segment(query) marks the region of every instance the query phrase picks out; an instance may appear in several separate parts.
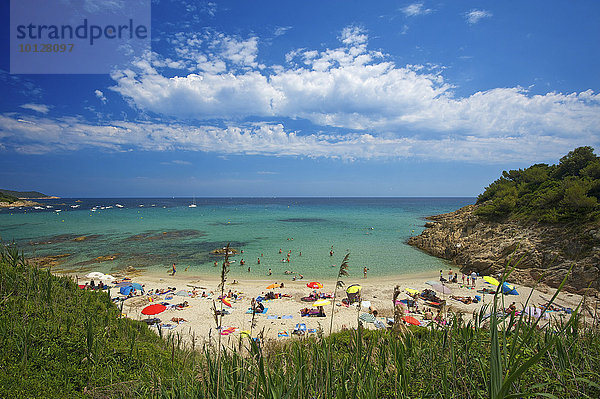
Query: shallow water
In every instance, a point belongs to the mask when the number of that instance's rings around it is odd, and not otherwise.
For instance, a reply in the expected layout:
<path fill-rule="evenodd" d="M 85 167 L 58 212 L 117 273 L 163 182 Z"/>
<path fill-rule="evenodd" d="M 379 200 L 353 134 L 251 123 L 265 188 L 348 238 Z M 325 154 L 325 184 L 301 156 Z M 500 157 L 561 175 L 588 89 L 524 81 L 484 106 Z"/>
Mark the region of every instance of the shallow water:
<path fill-rule="evenodd" d="M 354 276 L 362 276 L 363 267 L 369 267 L 368 276 L 389 276 L 448 268 L 445 262 L 405 244 L 409 237 L 422 231 L 425 217 L 454 210 L 474 202 L 474 198 L 223 198 L 196 199 L 197 208 L 189 208 L 192 199 L 114 199 L 64 199 L 39 201 L 53 207 L 42 210 L 0 209 L 0 236 L 4 242 L 16 241 L 28 256 L 70 254 L 58 268 L 64 270 L 113 272 L 130 266 L 150 273 L 165 274 L 175 262 L 179 275 L 187 268 L 189 274 L 215 276 L 220 272 L 212 263 L 223 259 L 210 253 L 230 242 L 232 247 L 245 253 L 233 256 L 230 278 L 263 278 L 271 267 L 274 276 L 283 276 L 286 270 L 303 274 L 307 279 L 336 278 L 337 268 L 346 253 L 350 252 L 349 273 Z M 95 258 L 112 254 L 115 259 L 101 262 Z M 281 262 L 291 249 L 290 262 Z M 246 260 L 246 266 L 240 267 L 240 259 Z M 257 257 L 261 257 L 261 265 L 257 264 Z M 334 254 L 330 256 L 332 245 Z"/>

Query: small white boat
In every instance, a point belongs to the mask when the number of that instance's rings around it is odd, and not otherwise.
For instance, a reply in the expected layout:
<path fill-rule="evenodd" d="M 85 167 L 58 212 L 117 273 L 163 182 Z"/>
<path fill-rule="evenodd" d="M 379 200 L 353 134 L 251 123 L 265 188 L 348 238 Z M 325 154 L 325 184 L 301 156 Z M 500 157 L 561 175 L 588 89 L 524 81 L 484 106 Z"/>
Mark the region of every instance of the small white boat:
<path fill-rule="evenodd" d="M 115 206 L 119 208 L 123 208 L 124 206 L 120 204 L 115 204 Z"/>
<path fill-rule="evenodd" d="M 194 195 L 193 202 L 193 203 L 188 206 L 191 208 L 195 208 L 197 207 L 195 197 Z"/>

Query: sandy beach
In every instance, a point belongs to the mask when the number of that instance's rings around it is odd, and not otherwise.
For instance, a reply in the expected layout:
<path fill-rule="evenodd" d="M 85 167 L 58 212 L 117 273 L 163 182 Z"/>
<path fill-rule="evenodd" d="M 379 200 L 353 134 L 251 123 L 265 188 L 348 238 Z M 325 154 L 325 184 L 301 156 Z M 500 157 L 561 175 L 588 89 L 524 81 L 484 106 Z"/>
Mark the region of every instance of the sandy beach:
<path fill-rule="evenodd" d="M 303 308 L 313 308 L 311 302 L 303 302 L 301 298 L 309 295 L 313 290 L 306 285 L 312 280 L 284 281 L 284 288 L 266 289 L 270 284 L 283 282 L 275 280 L 247 280 L 236 282 L 232 279 L 226 282 L 225 293 L 231 292 L 238 296 L 229 298 L 232 307 L 223 306 L 227 313 L 222 320 L 222 340 L 225 344 L 236 345 L 241 333 L 252 330 L 252 336 L 262 333 L 265 340 L 287 340 L 297 336 L 292 333 L 298 323 L 305 323 L 308 335 L 329 332 L 332 304 L 324 306 L 325 317 L 302 317 L 299 311 Z M 169 309 L 153 317 L 160 317 L 163 333 L 179 333 L 187 344 L 191 343 L 194 336 L 195 346 L 215 340 L 218 336 L 212 309 L 214 299 L 217 309 L 221 308 L 219 280 L 195 278 L 182 273 L 175 276 L 142 275 L 131 280 L 144 286 L 145 294 L 124 299 L 123 314 L 132 319 L 142 320 L 150 317 L 141 313 L 142 309 L 154 303 L 167 303 L 174 305 L 186 302 L 190 305 L 182 309 Z M 439 281 L 439 273 L 424 273 L 382 278 L 344 278 L 345 286 L 359 283 L 362 287 L 362 310 L 357 305 L 343 306 L 342 299 L 347 297 L 344 289 L 338 289 L 333 327 L 333 332 L 348 328 L 356 328 L 359 314 L 370 313 L 367 304 L 378 311 L 377 319 L 387 325 L 387 318 L 393 318 L 392 298 L 395 286 L 399 286 L 402 291 L 398 299 L 411 299 L 404 289 L 411 288 L 421 291 L 431 287 L 426 281 Z M 438 294 L 447 304 L 443 314 L 447 316 L 450 312 L 463 312 L 465 320 L 470 320 L 472 313 L 492 301 L 493 295 L 476 292 L 485 287 L 494 288 L 479 278 L 475 289 L 467 288 L 459 283 L 446 283 L 454 296 L 473 297 L 478 294 L 482 299 L 479 303 L 465 304 L 446 295 Z M 283 298 L 264 301 L 266 312 L 255 316 L 255 326 L 251 328 L 252 314 L 248 312 L 252 298 L 263 296 L 269 292 L 285 294 Z M 504 308 L 515 302 L 517 309 L 523 309 L 531 288 L 514 284 L 520 295 L 504 295 Z M 529 304 L 538 306 L 551 298 L 555 290 L 545 286 L 534 291 Z M 560 307 L 575 308 L 582 297 L 578 295 L 562 292 L 554 303 Z M 424 319 L 423 312 L 430 308 L 437 315 L 437 309 L 427 307 L 424 300 L 418 299 L 419 312 L 405 312 L 420 321 Z M 174 293 L 185 289 L 190 295 L 182 296 L 171 293 L 160 295 L 148 295 L 149 291 L 175 289 Z M 323 293 L 334 293 L 335 281 L 320 281 L 324 288 L 317 291 Z M 548 317 L 555 318 L 567 316 L 566 312 L 549 312 Z M 118 288 L 112 288 L 111 293 L 112 298 L 125 296 L 118 294 Z M 365 322 L 364 326 L 369 329 L 376 329 L 374 322 Z M 203 292 L 209 295 L 212 291 L 211 297 L 202 297 Z M 178 318 L 186 321 L 177 323 Z M 194 291 L 199 295 L 192 297 Z"/>

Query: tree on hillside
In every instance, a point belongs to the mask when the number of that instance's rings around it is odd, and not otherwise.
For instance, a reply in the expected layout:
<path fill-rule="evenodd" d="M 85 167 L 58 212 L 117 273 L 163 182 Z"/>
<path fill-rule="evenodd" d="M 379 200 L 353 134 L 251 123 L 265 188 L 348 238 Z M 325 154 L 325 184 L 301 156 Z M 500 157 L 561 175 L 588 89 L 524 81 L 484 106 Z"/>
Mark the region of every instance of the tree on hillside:
<path fill-rule="evenodd" d="M 594 153 L 594 149 L 588 145 L 583 147 L 579 147 L 570 152 L 565 156 L 561 158 L 555 173 L 555 177 L 560 179 L 566 176 L 579 176 L 581 171 L 586 168 L 589 164 L 598 159 Z"/>

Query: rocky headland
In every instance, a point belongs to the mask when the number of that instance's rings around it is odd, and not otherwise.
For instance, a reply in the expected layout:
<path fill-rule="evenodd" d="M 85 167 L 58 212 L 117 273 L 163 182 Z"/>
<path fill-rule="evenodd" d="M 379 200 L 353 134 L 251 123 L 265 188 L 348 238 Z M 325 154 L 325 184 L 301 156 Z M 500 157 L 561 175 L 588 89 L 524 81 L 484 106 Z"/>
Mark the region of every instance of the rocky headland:
<path fill-rule="evenodd" d="M 557 288 L 568 271 L 573 266 L 566 284 L 566 290 L 584 295 L 587 287 L 591 287 L 587 294 L 598 294 L 600 290 L 600 223 L 596 222 L 580 225 L 575 223 L 565 224 L 550 224 L 509 219 L 501 222 L 490 221 L 473 213 L 479 205 L 470 205 L 453 212 L 429 217 L 422 234 L 410 238 L 408 244 L 415 246 L 434 256 L 452 261 L 464 272 L 475 271 L 483 275 L 494 275 L 503 271 L 508 263 L 517 266 L 509 280 L 530 286 L 540 279 L 542 284 Z"/>
<path fill-rule="evenodd" d="M 41 204 L 33 201 L 25 200 L 19 200 L 12 202 L 4 201 L 0 201 L 0 208 L 21 207 L 28 207 L 41 206 Z"/>

